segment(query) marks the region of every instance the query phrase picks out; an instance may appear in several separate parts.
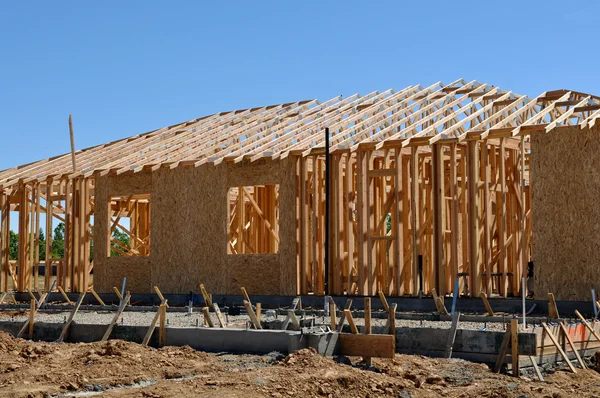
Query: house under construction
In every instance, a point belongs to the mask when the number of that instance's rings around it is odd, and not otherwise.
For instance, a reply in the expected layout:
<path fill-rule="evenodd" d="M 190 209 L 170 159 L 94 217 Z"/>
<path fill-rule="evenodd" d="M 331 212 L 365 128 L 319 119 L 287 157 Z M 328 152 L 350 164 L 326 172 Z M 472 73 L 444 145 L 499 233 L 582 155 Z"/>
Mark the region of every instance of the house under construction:
<path fill-rule="evenodd" d="M 43 285 L 47 291 L 54 279 L 67 291 L 85 291 L 92 282 L 96 291 L 107 292 L 127 277 L 127 289 L 137 293 L 150 292 L 155 284 L 165 293 L 185 293 L 202 283 L 214 294 L 237 294 L 241 285 L 256 294 L 277 295 L 316 294 L 374 295 L 381 289 L 386 295 L 397 296 L 453 292 L 457 277 L 461 294 L 521 295 L 521 279 L 527 276 L 528 263 L 535 260 L 535 294 L 551 291 L 560 299 L 587 299 L 587 287 L 599 288 L 600 231 L 595 217 L 600 211 L 595 203 L 600 189 L 600 125 L 600 97 L 568 90 L 548 91 L 533 99 L 489 85 L 461 80 L 448 84 L 435 84 L 320 101 L 310 100 L 219 113 L 75 152 L 39 161 L 0 172 L 0 290 L 26 291 Z M 65 222 L 65 258 L 52 258 L 52 230 L 57 221 Z M 45 276 L 40 273 L 39 228 L 46 230 Z M 18 261 L 9 259 L 9 230 L 19 235 Z M 126 242 L 115 238 L 116 229 L 129 237 Z M 330 150 L 326 153 L 326 127 Z"/>

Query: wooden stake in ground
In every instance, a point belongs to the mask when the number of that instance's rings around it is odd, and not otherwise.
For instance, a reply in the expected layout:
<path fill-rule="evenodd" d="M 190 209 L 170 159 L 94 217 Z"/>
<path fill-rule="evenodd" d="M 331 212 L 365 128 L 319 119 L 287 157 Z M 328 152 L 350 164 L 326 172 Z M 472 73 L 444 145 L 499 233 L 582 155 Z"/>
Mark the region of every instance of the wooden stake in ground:
<path fill-rule="evenodd" d="M 347 319 L 350 326 L 351 330 L 353 334 L 358 334 L 358 330 L 355 323 L 351 313 L 350 309 L 346 309 L 344 310 L 345 318 Z"/>
<path fill-rule="evenodd" d="M 256 315 L 258 320 L 260 321 L 261 319 L 261 309 L 262 311 L 261 303 L 256 303 L 255 307 L 256 309 Z"/>
<path fill-rule="evenodd" d="M 242 287 L 240 288 L 243 296 L 244 300 L 251 304 L 251 301 L 247 292 L 245 288 L 246 287 Z"/>
<path fill-rule="evenodd" d="M 123 297 L 120 291 L 115 287 L 113 287 L 113 290 L 121 302 L 123 301 Z"/>
<path fill-rule="evenodd" d="M 200 284 L 199 287 L 204 300 L 206 306 L 211 307 L 213 306 L 212 300 L 205 287 L 203 284 Z"/>
<path fill-rule="evenodd" d="M 130 293 L 127 293 L 126 297 L 124 299 L 121 303 L 119 307 L 117 312 L 108 326 L 106 331 L 101 340 L 102 341 L 106 341 L 109 337 L 116 323 L 123 312 L 128 303 L 130 299 Z"/>
<path fill-rule="evenodd" d="M 69 305 L 73 304 L 71 300 L 70 300 L 68 296 L 61 286 L 58 286 L 57 289 L 65 299 L 66 301 Z"/>
<path fill-rule="evenodd" d="M 28 289 L 26 289 L 26 291 L 29 295 L 31 298 L 31 299 L 35 300 L 37 306 L 38 305 L 39 307 L 39 302 L 38 300 L 32 292 Z"/>
<path fill-rule="evenodd" d="M 379 296 L 385 311 L 388 312 L 390 308 L 385 296 L 383 292 L 381 291 L 378 292 Z"/>
<path fill-rule="evenodd" d="M 550 330 L 545 322 L 542 322 L 542 326 L 544 330 L 548 335 L 551 341 L 554 345 L 566 363 L 573 373 L 577 373 L 575 368 L 571 363 L 569 359 L 564 351 Z"/>
<path fill-rule="evenodd" d="M 161 301 L 161 305 L 167 303 L 167 301 L 162 294 L 158 287 L 159 286 L 154 286 L 154 289 L 156 293 Z M 168 303 L 167 306 L 168 308 Z"/>
<path fill-rule="evenodd" d="M 539 380 L 543 382 L 544 380 L 543 376 L 534 357 L 535 356 L 529 356 L 529 358 L 533 366 L 537 376 Z"/>
<path fill-rule="evenodd" d="M 499 351 L 496 361 L 494 369 L 494 373 L 499 373 L 509 348 L 511 339 L 511 324 L 509 324 L 505 332 Z"/>
<path fill-rule="evenodd" d="M 514 377 L 519 377 L 520 373 L 519 366 L 519 362 L 518 339 L 518 319 L 515 318 L 511 320 L 511 346 L 512 368 L 512 372 Z"/>
<path fill-rule="evenodd" d="M 561 321 L 560 326 L 561 330 L 564 337 L 567 341 L 573 351 L 574 352 L 579 363 L 582 368 L 585 369 L 587 368 L 572 340 L 564 323 L 562 322 Z"/>
<path fill-rule="evenodd" d="M 203 307 L 202 311 L 203 313 L 205 324 L 209 327 L 214 327 L 214 325 L 211 318 L 210 317 L 210 311 L 208 307 Z"/>
<path fill-rule="evenodd" d="M 106 304 L 104 302 L 95 291 L 91 286 L 89 289 L 89 290 L 100 305 L 105 306 Z"/>
<path fill-rule="evenodd" d="M 159 310 L 160 314 L 159 321 L 159 346 L 163 346 L 166 345 L 166 310 L 167 306 L 166 304 L 162 304 Z"/>
<path fill-rule="evenodd" d="M 338 323 L 337 328 L 337 332 L 341 332 L 346 319 L 346 310 L 350 311 L 353 302 L 352 299 L 347 299 L 344 309 L 344 310 L 341 315 L 341 317 Z"/>
<path fill-rule="evenodd" d="M 288 315 L 284 321 L 282 325 L 281 331 L 282 330 L 287 330 L 288 327 L 291 321 L 291 319 L 289 315 L 289 311 L 288 310 Z M 300 301 L 300 297 L 297 297 L 293 299 L 292 304 L 292 311 L 295 311 Z"/>
<path fill-rule="evenodd" d="M 288 310 L 288 317 L 294 328 L 294 330 L 300 330 L 300 323 L 295 314 L 294 310 Z"/>
<path fill-rule="evenodd" d="M 37 310 L 36 305 L 34 300 L 31 300 L 30 310 L 29 317 L 24 323 L 19 331 L 17 335 L 18 338 L 22 337 L 25 332 L 28 328 L 29 326 L 29 336 L 32 340 L 33 326 L 30 325 L 32 325 L 34 321 L 34 316 Z"/>
<path fill-rule="evenodd" d="M 388 313 L 388 319 L 387 324 L 388 322 L 388 333 L 395 336 L 396 332 L 396 328 L 395 319 L 396 321 L 395 315 L 397 307 L 397 303 L 393 303 Z"/>
<path fill-rule="evenodd" d="M 34 335 L 34 318 L 35 314 L 37 311 L 36 306 L 37 304 L 35 299 L 32 299 L 30 304 L 30 308 L 29 329 L 29 339 L 33 341 Z"/>
<path fill-rule="evenodd" d="M 480 296 L 484 303 L 484 305 L 489 316 L 494 316 L 494 313 L 488 300 L 487 294 L 481 291 Z"/>
<path fill-rule="evenodd" d="M 456 312 L 452 322 L 447 341 L 445 353 L 445 358 L 451 358 L 453 346 L 455 341 L 458 323 L 459 323 L 460 313 L 461 312 Z"/>
<path fill-rule="evenodd" d="M 548 310 L 549 318 L 554 319 L 558 319 L 560 318 L 553 293 L 548 293 Z"/>
<path fill-rule="evenodd" d="M 372 331 L 371 320 L 371 297 L 364 297 L 364 323 L 365 321 L 364 330 L 364 335 L 370 335 Z M 371 357 L 365 357 L 364 359 L 366 367 L 372 367 L 372 361 Z"/>
<path fill-rule="evenodd" d="M 147 346 L 159 320 L 161 314 L 161 310 L 162 306 L 166 304 L 166 300 L 165 299 L 165 303 L 160 306 L 153 319 L 151 323 L 143 340 L 142 345 Z"/>
<path fill-rule="evenodd" d="M 575 313 L 577 317 L 581 320 L 593 336 L 599 341 L 600 341 L 600 338 L 593 328 L 585 319 L 579 312 L 580 311 L 575 310 Z"/>
<path fill-rule="evenodd" d="M 62 342 L 63 342 L 67 335 L 70 326 L 75 316 L 79 309 L 86 294 L 84 291 L 83 293 L 81 293 L 77 301 L 75 306 L 71 312 L 67 321 L 63 327 L 61 334 L 58 339 L 57 342 L 61 343 Z"/>
<path fill-rule="evenodd" d="M 432 288 L 432 293 L 434 300 L 438 313 L 442 314 L 447 315 L 449 314 L 445 306 L 443 298 L 438 296 L 435 288 Z"/>
<path fill-rule="evenodd" d="M 221 328 L 224 328 L 226 325 L 225 321 L 223 317 L 219 307 L 218 304 L 214 303 L 213 306 L 215 312 L 217 316 L 218 321 Z"/>
<path fill-rule="evenodd" d="M 256 316 L 256 315 L 252 307 L 250 302 L 246 300 L 244 300 L 244 305 L 253 324 L 256 330 L 257 329 L 262 329 L 261 323 L 260 322 Z"/>
<path fill-rule="evenodd" d="M 337 326 L 336 311 L 336 305 L 332 297 L 330 295 L 329 298 L 329 304 L 330 320 L 330 324 L 331 330 L 335 331 Z"/>

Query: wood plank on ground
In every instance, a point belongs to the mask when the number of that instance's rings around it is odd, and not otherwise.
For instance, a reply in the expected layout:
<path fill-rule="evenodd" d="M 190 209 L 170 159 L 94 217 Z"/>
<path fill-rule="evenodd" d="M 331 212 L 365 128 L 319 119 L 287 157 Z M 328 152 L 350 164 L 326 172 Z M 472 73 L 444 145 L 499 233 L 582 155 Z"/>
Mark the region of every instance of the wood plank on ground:
<path fill-rule="evenodd" d="M 385 358 L 394 358 L 395 352 L 395 337 L 392 335 L 358 334 L 339 333 L 339 337 L 340 344 L 340 354 L 348 356 L 374 357 Z"/>

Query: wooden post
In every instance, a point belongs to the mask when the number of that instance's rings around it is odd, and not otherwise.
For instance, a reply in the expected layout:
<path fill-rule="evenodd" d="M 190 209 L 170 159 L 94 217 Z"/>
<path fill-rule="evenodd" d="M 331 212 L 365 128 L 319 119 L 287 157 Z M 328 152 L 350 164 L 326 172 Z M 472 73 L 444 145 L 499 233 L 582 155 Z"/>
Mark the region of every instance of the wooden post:
<path fill-rule="evenodd" d="M 518 339 L 518 319 L 511 319 L 511 346 L 512 368 L 512 373 L 514 377 L 519 377 L 520 373 L 519 368 L 519 362 Z"/>
<path fill-rule="evenodd" d="M 330 295 L 329 298 L 329 307 L 330 317 L 331 331 L 335 331 L 337 326 L 336 311 L 336 305 Z"/>
<path fill-rule="evenodd" d="M 33 340 L 34 336 L 34 318 L 36 311 L 36 300 L 32 299 L 30 304 L 29 323 L 29 335 L 28 335 L 30 340 Z"/>
<path fill-rule="evenodd" d="M 397 303 L 393 303 L 388 312 L 388 333 L 392 335 L 396 335 L 395 315 L 397 307 Z"/>
<path fill-rule="evenodd" d="M 66 337 L 67 334 L 70 326 L 75 316 L 79 309 L 86 294 L 85 292 L 82 292 L 79 297 L 77 301 L 75 306 L 70 314 L 68 319 L 64 326 L 63 327 L 61 334 L 58 339 L 57 342 L 63 342 Z"/>
<path fill-rule="evenodd" d="M 261 320 L 261 309 L 262 311 L 261 303 L 256 303 L 255 307 L 256 309 L 256 316 L 259 321 Z"/>
<path fill-rule="evenodd" d="M 364 300 L 364 317 L 365 327 L 364 334 L 369 336 L 372 332 L 371 319 L 371 298 L 369 297 L 365 297 Z M 367 367 L 373 366 L 372 365 L 372 361 L 371 357 L 365 357 L 364 360 Z"/>
<path fill-rule="evenodd" d="M 162 346 L 166 345 L 166 311 L 167 305 L 165 304 L 161 304 L 159 310 L 160 314 L 159 321 L 159 346 Z"/>

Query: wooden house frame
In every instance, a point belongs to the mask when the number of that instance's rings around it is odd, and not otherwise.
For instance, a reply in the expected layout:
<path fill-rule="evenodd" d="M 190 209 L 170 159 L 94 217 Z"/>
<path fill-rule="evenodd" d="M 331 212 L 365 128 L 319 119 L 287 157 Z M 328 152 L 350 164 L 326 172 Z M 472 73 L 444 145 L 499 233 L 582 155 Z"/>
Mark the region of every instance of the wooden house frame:
<path fill-rule="evenodd" d="M 455 279 L 460 279 L 460 292 L 476 297 L 481 291 L 502 296 L 519 295 L 528 262 L 534 260 L 532 242 L 531 137 L 564 126 L 592 129 L 600 117 L 600 98 L 575 91 L 548 91 L 533 99 L 478 82 L 458 81 L 336 98 L 323 102 L 311 100 L 219 113 L 75 152 L 75 166 L 70 153 L 5 170 L 0 173 L 0 291 L 38 289 L 39 285 L 39 230 L 46 229 L 44 289 L 49 290 L 53 279 L 67 291 L 86 291 L 93 268 L 95 290 L 108 291 L 125 275 L 133 292 L 150 292 L 155 283 L 166 293 L 185 293 L 202 282 L 216 294 L 234 293 L 241 283 L 257 294 L 324 294 L 327 279 L 327 294 L 374 295 L 381 291 L 392 296 L 453 292 Z M 52 258 L 52 218 L 65 222 L 64 258 Z M 17 212 L 19 243 L 18 262 L 9 260 L 10 212 Z M 329 132 L 329 201 L 325 201 L 325 127 Z M 325 268 L 325 203 L 329 203 L 329 266 Z M 117 227 L 129 235 L 129 246 L 117 241 L 111 235 Z M 111 248 L 122 255 L 111 259 Z M 93 240 L 94 261 L 89 260 Z M 128 226 L 120 220 L 129 217 Z"/>

